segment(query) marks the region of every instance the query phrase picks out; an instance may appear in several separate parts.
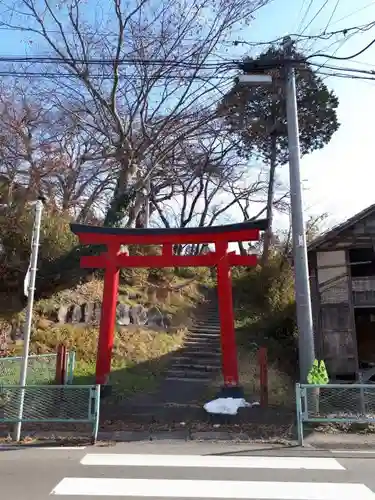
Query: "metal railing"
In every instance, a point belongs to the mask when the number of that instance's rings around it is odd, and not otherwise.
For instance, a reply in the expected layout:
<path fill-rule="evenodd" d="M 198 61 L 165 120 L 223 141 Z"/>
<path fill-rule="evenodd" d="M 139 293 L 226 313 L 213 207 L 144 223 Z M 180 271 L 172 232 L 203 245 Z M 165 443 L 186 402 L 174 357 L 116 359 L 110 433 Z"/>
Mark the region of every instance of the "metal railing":
<path fill-rule="evenodd" d="M 296 406 L 298 443 L 303 447 L 304 439 L 304 424 L 308 423 L 375 423 L 375 384 L 331 384 L 325 385 L 303 384 L 296 384 Z"/>
<path fill-rule="evenodd" d="M 30 355 L 28 359 L 28 367 L 27 384 L 36 385 L 53 383 L 56 376 L 56 366 L 57 354 L 53 352 L 52 354 Z M 23 359 L 20 355 L 15 357 L 8 357 L 0 358 L 0 385 L 14 385 L 19 383 L 22 361 Z M 73 380 L 75 363 L 75 351 L 69 351 L 67 357 L 66 384 L 72 384 Z"/>
<path fill-rule="evenodd" d="M 22 391 L 24 391 L 24 404 L 21 422 L 30 424 L 63 423 L 90 424 L 92 427 L 92 439 L 94 443 L 97 438 L 99 422 L 100 394 L 100 386 L 68 385 L 56 386 L 58 385 L 28 385 L 23 387 L 14 385 L 5 385 L 0 387 L 0 423 L 16 424 L 19 420 L 18 416 L 20 399 Z"/>

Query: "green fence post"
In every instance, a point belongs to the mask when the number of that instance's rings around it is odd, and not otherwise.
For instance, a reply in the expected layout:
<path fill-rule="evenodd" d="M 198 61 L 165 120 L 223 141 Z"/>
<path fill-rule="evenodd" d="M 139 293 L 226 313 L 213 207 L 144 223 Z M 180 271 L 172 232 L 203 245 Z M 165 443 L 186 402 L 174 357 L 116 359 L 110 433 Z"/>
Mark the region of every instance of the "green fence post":
<path fill-rule="evenodd" d="M 298 382 L 296 385 L 296 417 L 297 433 L 297 437 L 298 445 L 300 446 L 304 446 L 303 425 L 302 413 L 301 396 L 301 390 L 300 385 Z"/>
<path fill-rule="evenodd" d="M 69 351 L 68 358 L 67 378 L 67 384 L 71 385 L 73 383 L 75 364 L 76 357 L 76 353 L 73 349 L 73 351 Z"/>
<path fill-rule="evenodd" d="M 94 405 L 93 418 L 94 419 L 93 423 L 92 440 L 92 444 L 95 444 L 97 440 L 98 432 L 99 428 L 100 408 L 100 385 L 96 385 L 93 390 Z"/>

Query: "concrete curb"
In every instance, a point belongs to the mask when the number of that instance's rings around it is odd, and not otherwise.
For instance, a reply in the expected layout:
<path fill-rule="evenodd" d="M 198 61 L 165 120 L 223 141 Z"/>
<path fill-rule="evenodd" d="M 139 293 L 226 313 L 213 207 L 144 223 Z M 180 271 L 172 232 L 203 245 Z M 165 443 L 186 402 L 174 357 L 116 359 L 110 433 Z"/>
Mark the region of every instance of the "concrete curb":
<path fill-rule="evenodd" d="M 216 442 L 238 444 L 256 444 L 268 446 L 277 446 L 285 449 L 297 447 L 302 450 L 319 451 L 339 451 L 364 450 L 375 451 L 375 435 L 353 434 L 328 434 L 314 433 L 305 438 L 304 448 L 300 448 L 295 440 L 276 438 L 264 439 L 252 437 L 245 432 L 211 430 L 207 431 L 192 431 L 188 429 L 166 431 L 138 430 L 118 431 L 100 431 L 98 435 L 98 443 L 110 443 L 165 442 L 177 441 L 182 442 Z M 26 441 L 20 444 L 24 447 L 35 442 L 64 443 L 74 442 L 78 445 L 83 444 L 90 445 L 90 436 L 78 432 L 60 431 L 53 431 L 37 432 L 24 432 L 22 438 Z M 18 444 L 7 440 L 2 444 L 14 446 Z M 8 435 L 3 432 L 0 437 L 7 439 Z"/>
<path fill-rule="evenodd" d="M 243 432 L 217 431 L 191 431 L 187 430 L 157 431 L 101 431 L 98 435 L 98 442 L 151 442 L 158 441 L 203 442 L 252 443 L 257 444 L 282 446 L 288 448 L 296 445 L 296 442 L 283 439 L 255 439 Z M 31 443 L 36 441 L 63 442 L 73 441 L 79 443 L 89 443 L 91 437 L 76 433 L 67 431 L 52 431 L 48 432 L 24 432 L 21 438 L 30 440 Z M 6 441 L 6 445 L 12 445 L 11 441 Z M 0 437 L 7 438 L 7 433 Z M 21 443 L 23 447 L 28 443 Z"/>

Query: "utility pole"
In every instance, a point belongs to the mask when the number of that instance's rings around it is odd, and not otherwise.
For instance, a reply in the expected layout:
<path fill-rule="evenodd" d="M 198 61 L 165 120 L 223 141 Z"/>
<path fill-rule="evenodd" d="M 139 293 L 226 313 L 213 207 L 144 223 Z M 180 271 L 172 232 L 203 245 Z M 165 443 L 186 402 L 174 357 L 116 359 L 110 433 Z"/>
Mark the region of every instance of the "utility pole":
<path fill-rule="evenodd" d="M 298 115 L 296 95 L 295 74 L 293 65 L 290 61 L 291 57 L 292 41 L 290 37 L 285 37 L 283 43 L 286 61 L 286 80 L 285 84 L 286 98 L 286 107 L 288 134 L 290 189 L 293 249 L 295 284 L 295 294 L 297 313 L 297 324 L 299 336 L 299 351 L 300 383 L 306 383 L 308 374 L 313 364 L 315 356 L 312 311 L 310 289 L 306 238 L 303 209 L 301 180 L 300 173 L 300 151 L 299 136 Z"/>
<path fill-rule="evenodd" d="M 28 298 L 24 336 L 24 341 L 22 362 L 20 378 L 19 384 L 21 388 L 20 393 L 18 412 L 18 419 L 14 431 L 14 441 L 20 441 L 25 395 L 25 387 L 27 383 L 27 376 L 31 330 L 33 310 L 36 276 L 41 223 L 43 208 L 43 203 L 41 200 L 37 200 L 35 204 L 35 216 L 32 237 L 31 254 L 29 272 L 26 278 L 28 281 Z"/>

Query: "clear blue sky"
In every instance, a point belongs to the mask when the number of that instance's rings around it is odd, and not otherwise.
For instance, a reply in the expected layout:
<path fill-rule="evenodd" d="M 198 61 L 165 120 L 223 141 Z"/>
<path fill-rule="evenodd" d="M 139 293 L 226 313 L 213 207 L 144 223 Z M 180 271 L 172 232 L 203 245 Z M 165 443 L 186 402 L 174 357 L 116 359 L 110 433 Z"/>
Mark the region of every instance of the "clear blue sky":
<path fill-rule="evenodd" d="M 342 125 L 329 145 L 322 150 L 314 153 L 302 160 L 302 175 L 304 179 L 305 197 L 305 205 L 308 212 L 318 214 L 327 211 L 330 215 L 330 224 L 336 223 L 375 202 L 374 171 L 375 117 L 375 82 L 348 79 L 328 78 L 326 83 L 334 89 L 340 100 L 339 118 Z M 375 1 L 363 0 L 290 0 L 275 0 L 258 12 L 246 35 L 249 41 L 267 41 L 291 33 L 299 33 L 305 28 L 304 34 L 317 34 L 323 30 L 334 31 L 375 21 Z M 328 41 L 301 42 L 301 48 L 308 48 L 310 53 L 327 48 L 328 54 L 337 51 L 334 55 L 343 56 L 353 54 L 369 43 L 375 36 L 375 29 L 353 36 L 342 43 L 344 39 L 341 35 Z M 30 54 L 35 46 L 28 44 L 30 37 L 25 33 L 0 30 L 0 54 L 25 54 L 25 48 Z M 332 65 L 370 69 L 375 69 L 375 46 L 353 61 L 329 61 Z M 245 46 L 240 46 L 230 55 L 239 56 L 248 52 Z M 301 27 L 300 23 L 310 3 L 311 7 Z M 287 167 L 284 167 L 283 178 L 288 179 Z M 285 220 L 279 219 L 279 223 L 285 225 Z M 330 46 L 336 40 L 341 43 Z M 315 62 L 325 62 L 324 58 Z M 316 15 L 323 5 L 323 9 Z"/>

